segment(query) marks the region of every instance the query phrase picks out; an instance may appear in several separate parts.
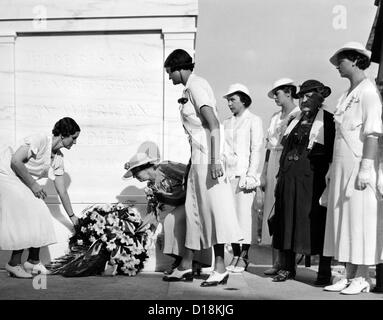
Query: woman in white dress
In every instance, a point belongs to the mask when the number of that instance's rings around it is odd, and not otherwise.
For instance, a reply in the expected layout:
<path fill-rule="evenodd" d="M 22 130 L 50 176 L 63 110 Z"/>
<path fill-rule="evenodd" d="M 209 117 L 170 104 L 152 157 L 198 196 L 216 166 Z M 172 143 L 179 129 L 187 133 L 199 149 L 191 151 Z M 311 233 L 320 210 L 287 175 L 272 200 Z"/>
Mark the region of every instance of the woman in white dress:
<path fill-rule="evenodd" d="M 56 123 L 52 131 L 52 135 L 42 134 L 35 134 L 25 138 L 16 151 L 9 147 L 0 156 L 0 250 L 12 250 L 11 260 L 4 266 L 10 276 L 21 278 L 31 278 L 33 274 L 49 274 L 40 260 L 39 253 L 41 247 L 56 243 L 56 238 L 51 213 L 43 200 L 47 196 L 44 187 L 40 184 L 44 178 L 52 179 L 65 209 L 72 222 L 76 224 L 78 220 L 73 211 L 64 181 L 64 172 L 63 155 L 59 149 L 63 148 L 70 149 L 80 134 L 80 129 L 77 123 L 72 118 L 63 118 Z M 24 248 L 29 250 L 29 257 L 22 266 L 21 259 Z"/>
<path fill-rule="evenodd" d="M 225 139 L 224 150 L 224 154 L 226 174 L 230 180 L 233 194 L 235 200 L 236 212 L 240 227 L 244 236 L 242 243 L 232 243 L 233 255 L 232 261 L 226 269 L 235 273 L 240 273 L 247 269 L 248 263 L 248 252 L 251 244 L 256 242 L 253 235 L 256 233 L 256 214 L 252 210 L 255 194 L 255 190 L 259 188 L 260 183 L 258 170 L 263 142 L 263 135 L 262 120 L 257 116 L 251 113 L 248 109 L 252 101 L 247 87 L 241 84 L 232 84 L 224 97 L 228 100 L 228 105 L 234 116 L 224 121 Z"/>
<path fill-rule="evenodd" d="M 361 43 L 352 42 L 345 45 L 330 58 L 330 62 L 335 65 L 341 76 L 350 81 L 350 87 L 340 98 L 334 116 L 336 132 L 332 165 L 329 170 L 328 201 L 324 251 L 324 255 L 333 256 L 336 260 L 346 263 L 346 278 L 341 280 L 330 286 L 324 288 L 328 291 L 339 291 L 343 294 L 356 294 L 370 290 L 369 267 L 382 261 L 383 231 L 383 212 L 379 210 L 377 184 L 378 152 L 378 137 L 382 135 L 382 103 L 376 87 L 366 76 L 364 71 L 370 64 L 370 54 Z"/>
<path fill-rule="evenodd" d="M 297 89 L 293 80 L 286 78 L 282 78 L 274 82 L 271 90 L 268 93 L 268 97 L 274 100 L 277 106 L 281 107 L 281 110 L 273 114 L 266 135 L 266 153 L 265 160 L 261 177 L 261 185 L 265 191 L 264 210 L 262 226 L 262 239 L 261 243 L 265 245 L 271 245 L 271 237 L 267 223 L 267 219 L 274 214 L 276 176 L 279 169 L 279 161 L 283 148 L 281 144 L 281 140 L 289 122 L 300 114 L 300 108 L 294 104 L 294 99 L 298 98 L 296 94 Z M 280 268 L 278 256 L 278 250 L 273 249 L 272 268 L 265 270 L 265 275 L 276 275 Z"/>
<path fill-rule="evenodd" d="M 185 86 L 182 97 L 179 101 L 181 117 L 184 128 L 188 136 L 191 147 L 191 164 L 187 182 L 187 190 L 185 206 L 186 214 L 186 224 L 185 253 L 180 265 L 170 275 L 163 278 L 164 281 L 192 281 L 192 263 L 194 251 L 214 247 L 214 269 L 207 280 L 202 282 L 200 286 L 215 286 L 219 284 L 226 284 L 229 276 L 224 263 L 224 244 L 237 242 L 243 239 L 238 223 L 235 211 L 235 206 L 230 184 L 225 176 L 222 164 L 223 128 L 218 120 L 214 94 L 208 82 L 204 79 L 192 73 L 194 66 L 191 56 L 185 51 L 181 49 L 175 49 L 167 58 L 164 65 L 168 74 L 174 85 L 181 84 Z"/>

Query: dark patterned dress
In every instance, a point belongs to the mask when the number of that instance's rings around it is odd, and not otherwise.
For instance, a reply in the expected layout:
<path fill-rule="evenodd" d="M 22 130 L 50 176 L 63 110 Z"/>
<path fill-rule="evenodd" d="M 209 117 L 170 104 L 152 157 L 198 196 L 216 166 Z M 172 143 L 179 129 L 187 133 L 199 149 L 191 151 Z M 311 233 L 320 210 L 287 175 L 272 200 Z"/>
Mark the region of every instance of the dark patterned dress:
<path fill-rule="evenodd" d="M 334 125 L 332 115 L 324 110 L 324 145 L 315 142 L 312 149 L 308 149 L 310 132 L 316 113 L 307 119 L 301 119 L 291 132 L 282 142 L 284 148 L 280 160 L 280 166 L 277 183 L 274 224 L 275 232 L 273 238 L 273 247 L 280 250 L 290 250 L 296 253 L 308 255 L 322 254 L 326 216 L 326 208 L 319 204 L 319 200 L 326 186 L 325 177 L 331 161 L 334 136 Z"/>

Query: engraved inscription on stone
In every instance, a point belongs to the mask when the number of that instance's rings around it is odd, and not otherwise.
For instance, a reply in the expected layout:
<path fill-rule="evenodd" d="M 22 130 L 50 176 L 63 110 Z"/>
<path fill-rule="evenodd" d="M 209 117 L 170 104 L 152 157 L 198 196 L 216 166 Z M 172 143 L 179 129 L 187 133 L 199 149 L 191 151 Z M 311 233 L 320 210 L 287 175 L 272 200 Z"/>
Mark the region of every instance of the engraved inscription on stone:
<path fill-rule="evenodd" d="M 79 124 L 82 130 L 78 143 L 69 152 L 65 150 L 65 168 L 70 175 L 75 175 L 70 186 L 70 193 L 82 201 L 91 201 L 97 194 L 97 201 L 110 201 L 126 187 L 126 183 L 120 179 L 124 172 L 123 165 L 137 150 L 144 141 L 151 141 L 161 150 L 163 114 L 163 44 L 159 34 L 118 34 L 113 35 L 78 35 L 62 36 L 18 37 L 16 44 L 16 140 L 32 133 L 43 131 L 50 132 L 55 121 L 65 116 L 73 117 Z"/>

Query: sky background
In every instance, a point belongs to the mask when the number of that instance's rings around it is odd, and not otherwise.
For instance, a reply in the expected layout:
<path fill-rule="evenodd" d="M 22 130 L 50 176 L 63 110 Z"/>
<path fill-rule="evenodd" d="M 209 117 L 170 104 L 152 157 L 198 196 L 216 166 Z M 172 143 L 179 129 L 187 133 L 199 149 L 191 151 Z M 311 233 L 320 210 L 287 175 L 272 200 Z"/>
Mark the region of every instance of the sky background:
<path fill-rule="evenodd" d="M 239 82 L 248 86 L 253 100 L 250 110 L 262 118 L 265 129 L 268 125 L 271 115 L 279 109 L 267 94 L 275 80 L 284 77 L 292 78 L 299 84 L 308 79 L 316 79 L 331 87 L 333 93 L 325 100 L 328 106 L 333 109 L 341 93 L 349 87 L 349 81 L 339 77 L 338 72 L 329 62 L 329 57 L 346 42 L 357 41 L 366 44 L 377 9 L 372 0 L 199 0 L 199 11 L 195 58 L 196 63 L 195 72 L 208 80 L 215 92 L 220 119 L 225 119 L 231 115 L 226 100 L 222 98 L 230 84 Z M 374 81 L 378 68 L 375 63 L 367 71 L 367 75 Z M 342 6 L 340 10 L 345 10 L 343 25 L 346 29 L 338 29 L 340 12 L 337 6 Z"/>

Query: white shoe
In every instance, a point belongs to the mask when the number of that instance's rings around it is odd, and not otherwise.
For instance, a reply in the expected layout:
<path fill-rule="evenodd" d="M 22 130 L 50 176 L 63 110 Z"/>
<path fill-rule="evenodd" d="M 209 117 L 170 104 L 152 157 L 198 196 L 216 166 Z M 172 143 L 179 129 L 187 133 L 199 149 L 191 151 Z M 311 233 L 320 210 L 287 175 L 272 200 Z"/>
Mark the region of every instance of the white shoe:
<path fill-rule="evenodd" d="M 170 274 L 163 277 L 163 281 L 171 282 L 180 281 L 193 281 L 193 276 L 192 269 L 180 270 L 179 271 L 178 267 L 172 270 L 174 271 Z"/>
<path fill-rule="evenodd" d="M 25 279 L 33 277 L 31 273 L 29 273 L 25 270 L 23 268 L 21 265 L 13 266 L 11 266 L 7 263 L 5 267 L 9 274 L 9 276 L 17 278 L 25 278 Z"/>
<path fill-rule="evenodd" d="M 327 291 L 338 292 L 343 290 L 346 289 L 349 284 L 349 281 L 345 278 L 344 278 L 331 285 L 324 287 L 324 290 Z"/>
<path fill-rule="evenodd" d="M 215 271 L 212 271 L 212 272 L 208 278 L 208 279 L 202 282 L 201 285 L 203 287 L 213 286 L 217 286 L 219 284 L 223 284 L 224 286 L 227 282 L 229 277 L 229 272 L 227 271 L 223 273 L 219 273 Z"/>
<path fill-rule="evenodd" d="M 46 269 L 44 265 L 40 262 L 37 264 L 33 264 L 27 261 L 24 264 L 24 268 L 25 270 L 33 275 L 41 274 L 48 275 L 50 274 L 50 271 Z"/>
<path fill-rule="evenodd" d="M 239 258 L 237 257 L 233 257 L 231 262 L 230 263 L 226 268 L 227 271 L 232 272 L 233 272 L 234 268 L 235 270 L 235 266 L 237 263 Z"/>
<path fill-rule="evenodd" d="M 342 294 L 350 295 L 362 293 L 360 292 L 369 292 L 370 290 L 370 285 L 363 277 L 353 278 L 349 286 L 340 292 Z"/>
<path fill-rule="evenodd" d="M 226 270 L 230 272 L 234 272 L 232 271 L 236 268 L 235 267 L 234 265 L 228 265 L 227 267 L 226 265 Z"/>

